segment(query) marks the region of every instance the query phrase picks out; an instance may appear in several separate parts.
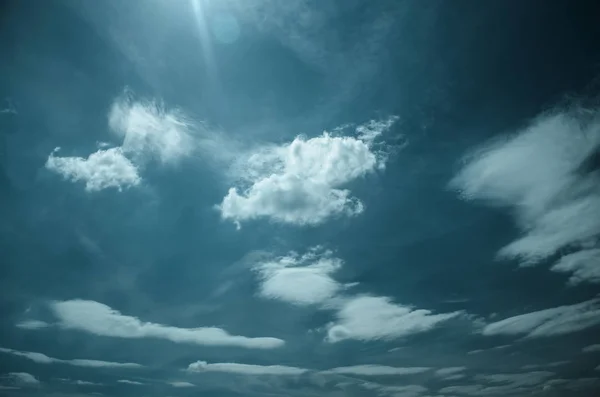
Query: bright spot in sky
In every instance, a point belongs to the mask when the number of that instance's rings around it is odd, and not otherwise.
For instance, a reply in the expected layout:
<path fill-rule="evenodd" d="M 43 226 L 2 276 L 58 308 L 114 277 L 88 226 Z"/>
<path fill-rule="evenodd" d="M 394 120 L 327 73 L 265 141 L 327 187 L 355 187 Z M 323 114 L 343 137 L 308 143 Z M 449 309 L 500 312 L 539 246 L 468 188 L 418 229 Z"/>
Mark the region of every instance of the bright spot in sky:
<path fill-rule="evenodd" d="M 216 40 L 223 43 L 229 44 L 235 42 L 239 38 L 240 32 L 240 28 L 237 19 L 232 15 L 228 13 L 224 13 L 213 16 L 210 21 L 211 30 Z"/>

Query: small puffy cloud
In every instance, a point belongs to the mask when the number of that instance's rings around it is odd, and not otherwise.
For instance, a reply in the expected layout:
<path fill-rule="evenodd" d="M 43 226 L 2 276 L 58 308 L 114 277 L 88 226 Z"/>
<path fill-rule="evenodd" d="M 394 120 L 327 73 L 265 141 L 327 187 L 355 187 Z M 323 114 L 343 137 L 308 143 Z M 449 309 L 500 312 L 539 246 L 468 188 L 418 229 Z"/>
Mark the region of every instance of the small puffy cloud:
<path fill-rule="evenodd" d="M 550 257 L 561 249 L 568 248 L 575 252 L 592 248 L 600 232 L 600 176 L 596 159 L 600 150 L 600 119 L 596 114 L 583 118 L 573 114 L 555 114 L 541 117 L 524 130 L 511 137 L 493 142 L 473 153 L 467 158 L 466 165 L 450 184 L 466 199 L 478 199 L 493 205 L 508 208 L 514 213 L 516 222 L 523 232 L 522 236 L 501 249 L 499 256 L 521 260 L 522 265 L 532 265 Z M 565 257 L 552 269 L 561 272 L 568 271 L 573 273 L 572 282 L 589 281 L 598 282 L 597 264 L 597 252 L 588 252 Z"/>
<path fill-rule="evenodd" d="M 197 386 L 189 382 L 181 381 L 174 381 L 172 382 L 167 382 L 172 386 L 178 388 L 187 388 L 193 387 Z"/>
<path fill-rule="evenodd" d="M 309 139 L 298 137 L 288 144 L 259 148 L 246 157 L 244 164 L 238 165 L 237 169 L 244 170 L 239 177 L 247 182 L 240 192 L 237 187 L 231 188 L 218 207 L 224 219 L 229 219 L 237 223 L 258 218 L 265 218 L 278 222 L 299 225 L 317 225 L 334 216 L 353 216 L 361 213 L 364 208 L 362 202 L 343 187 L 350 182 L 384 166 L 386 158 L 371 148 L 370 141 L 348 136 L 333 136 L 326 132 L 319 136 Z M 391 126 L 392 122 L 381 126 L 386 129 Z"/>
<path fill-rule="evenodd" d="M 47 169 L 60 175 L 65 179 L 75 182 L 85 182 L 85 190 L 89 192 L 94 192 L 109 188 L 115 188 L 120 191 L 126 188 L 139 185 L 141 181 L 137 167 L 125 156 L 120 148 L 101 149 L 90 155 L 86 158 L 80 157 L 60 157 L 55 155 L 58 148 L 48 158 L 45 165 Z"/>
<path fill-rule="evenodd" d="M 260 296 L 270 299 L 275 299 L 299 305 L 306 305 L 322 303 L 331 298 L 341 290 L 342 286 L 330 276 L 342 266 L 342 260 L 333 257 L 329 251 L 321 252 L 316 248 L 301 256 L 294 253 L 265 262 L 255 266 L 255 270 L 259 273 L 261 280 L 259 292 Z"/>
<path fill-rule="evenodd" d="M 38 329 L 45 328 L 49 326 L 49 324 L 43 321 L 37 320 L 26 320 L 16 324 L 16 327 L 23 329 L 35 330 Z"/>
<path fill-rule="evenodd" d="M 571 275 L 569 282 L 572 285 L 576 285 L 583 282 L 600 283 L 600 248 L 579 251 L 563 256 L 551 269 L 554 271 L 559 272 L 570 273 Z"/>
<path fill-rule="evenodd" d="M 270 337 L 250 337 L 231 335 L 222 329 L 214 327 L 182 328 L 142 321 L 135 317 L 122 314 L 106 305 L 94 301 L 78 300 L 55 302 L 51 303 L 51 309 L 60 321 L 60 326 L 69 329 L 75 329 L 98 335 L 125 338 L 158 338 L 168 340 L 177 343 L 185 343 L 214 346 L 233 346 L 258 349 L 268 349 L 280 347 L 284 344 L 283 340 Z"/>
<path fill-rule="evenodd" d="M 127 380 L 125 379 L 120 379 L 122 380 L 117 380 L 117 383 L 133 385 L 144 385 L 144 383 L 136 381 Z"/>
<path fill-rule="evenodd" d="M 590 345 L 586 347 L 585 347 L 581 350 L 586 353 L 599 352 L 600 352 L 600 344 L 593 344 L 595 345 Z"/>
<path fill-rule="evenodd" d="M 12 372 L 8 374 L 7 378 L 15 384 L 19 386 L 36 385 L 40 385 L 40 381 L 34 376 L 28 373 L 24 372 Z"/>
<path fill-rule="evenodd" d="M 167 109 L 162 103 L 155 101 L 135 100 L 131 93 L 127 92 L 115 100 L 110 110 L 108 119 L 111 130 L 123 138 L 122 150 L 138 162 L 143 163 L 146 158 L 154 158 L 163 163 L 175 163 L 182 158 L 190 155 L 195 149 L 193 135 L 194 123 L 181 111 L 177 109 Z"/>
<path fill-rule="evenodd" d="M 530 338 L 537 337 L 543 337 L 559 335 L 580 331 L 593 326 L 600 324 L 600 299 L 594 299 L 577 304 L 562 306 L 519 315 L 489 324 L 482 331 L 483 335 L 525 335 Z"/>
<path fill-rule="evenodd" d="M 97 360 L 81 359 L 73 359 L 67 360 L 50 357 L 42 353 L 21 351 L 0 347 L 0 352 L 16 356 L 25 358 L 39 364 L 49 364 L 58 363 L 82 367 L 103 368 L 138 368 L 142 367 L 140 364 L 130 363 L 110 362 Z"/>
<path fill-rule="evenodd" d="M 277 365 L 258 365 L 234 363 L 208 363 L 204 361 L 198 361 L 188 365 L 188 371 L 195 372 L 221 372 L 245 375 L 300 375 L 307 372 L 307 369 L 301 368 Z"/>
<path fill-rule="evenodd" d="M 440 368 L 435 371 L 435 374 L 440 377 L 444 377 L 453 376 L 461 373 L 465 371 L 467 368 L 463 366 L 459 366 L 461 367 L 454 367 Z"/>
<path fill-rule="evenodd" d="M 371 365 L 359 365 L 353 366 L 333 368 L 324 372 L 328 373 L 332 373 L 346 375 L 382 376 L 387 376 L 410 375 L 422 373 L 427 371 L 431 368 L 425 367 L 395 367 L 369 364 Z"/>
<path fill-rule="evenodd" d="M 456 312 L 440 314 L 433 314 L 430 310 L 417 309 L 392 303 L 389 298 L 363 295 L 346 300 L 336 314 L 337 321 L 329 325 L 327 340 L 331 342 L 337 342 L 345 339 L 368 340 L 389 340 L 427 331 L 432 329 L 441 323 L 459 316 L 462 312 Z"/>

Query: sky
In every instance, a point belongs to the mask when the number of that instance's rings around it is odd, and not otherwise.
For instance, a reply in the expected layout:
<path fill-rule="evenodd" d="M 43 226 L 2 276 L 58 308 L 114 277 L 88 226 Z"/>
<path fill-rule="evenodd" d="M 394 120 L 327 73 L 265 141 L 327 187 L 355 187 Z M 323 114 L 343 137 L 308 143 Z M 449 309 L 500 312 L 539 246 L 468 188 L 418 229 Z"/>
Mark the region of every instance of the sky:
<path fill-rule="evenodd" d="M 583 1 L 307 0 L 103 0 L 0 0 L 0 396 L 286 397 L 589 397 L 600 392 L 600 29 L 596 2 Z"/>

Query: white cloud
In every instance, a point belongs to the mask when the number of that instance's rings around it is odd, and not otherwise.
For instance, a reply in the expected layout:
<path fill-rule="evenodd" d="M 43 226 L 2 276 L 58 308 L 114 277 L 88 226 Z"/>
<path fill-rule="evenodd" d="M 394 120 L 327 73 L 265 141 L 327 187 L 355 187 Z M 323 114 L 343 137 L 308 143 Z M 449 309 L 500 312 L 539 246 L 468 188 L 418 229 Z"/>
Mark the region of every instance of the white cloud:
<path fill-rule="evenodd" d="M 189 382 L 181 381 L 174 381 L 172 382 L 167 382 L 172 386 L 178 388 L 186 388 L 195 387 L 195 385 Z"/>
<path fill-rule="evenodd" d="M 489 324 L 482 331 L 483 335 L 515 335 L 524 334 L 528 337 L 542 337 L 560 335 L 579 331 L 600 324 L 600 299 L 594 299 L 577 304 L 557 307 L 519 315 Z"/>
<path fill-rule="evenodd" d="M 348 299 L 342 305 L 340 309 L 336 314 L 337 321 L 329 326 L 327 339 L 331 342 L 337 342 L 345 339 L 370 340 L 389 340 L 427 331 L 432 329 L 439 324 L 450 319 L 457 317 L 462 312 L 456 312 L 440 314 L 432 314 L 430 310 L 417 309 L 392 303 L 388 298 L 369 296 L 364 295 Z"/>
<path fill-rule="evenodd" d="M 572 274 L 569 280 L 570 284 L 575 285 L 585 282 L 600 283 L 600 248 L 578 251 L 564 256 L 551 268 L 553 271 L 560 272 L 570 273 Z"/>
<path fill-rule="evenodd" d="M 109 188 L 115 188 L 120 191 L 125 188 L 139 185 L 141 181 L 137 167 L 128 159 L 124 156 L 123 151 L 119 148 L 112 148 L 104 150 L 99 150 L 86 158 L 80 157 L 59 157 L 55 155 L 58 148 L 50 154 L 45 165 L 47 169 L 61 175 L 64 179 L 76 182 L 85 182 L 85 190 L 89 192 L 98 191 Z"/>
<path fill-rule="evenodd" d="M 100 386 L 103 384 L 91 382 L 88 381 L 76 380 L 72 382 L 73 384 L 83 386 Z"/>
<path fill-rule="evenodd" d="M 361 213 L 364 208 L 362 202 L 343 187 L 350 182 L 384 166 L 386 157 L 373 150 L 369 141 L 351 137 L 333 136 L 326 132 L 320 136 L 307 139 L 299 136 L 289 144 L 259 148 L 249 155 L 236 169 L 243 171 L 240 177 L 249 184 L 239 193 L 238 188 L 231 188 L 218 207 L 223 218 L 239 222 L 260 218 L 267 218 L 277 222 L 301 225 L 316 225 L 333 216 L 353 216 Z M 389 128 L 393 122 L 388 125 L 383 123 L 381 128 Z"/>
<path fill-rule="evenodd" d="M 188 365 L 188 371 L 197 372 L 221 372 L 238 374 L 243 375 L 300 375 L 308 371 L 307 369 L 277 365 L 258 365 L 234 363 L 208 363 L 204 361 L 198 361 Z"/>
<path fill-rule="evenodd" d="M 259 349 L 268 349 L 280 347 L 284 344 L 283 340 L 270 337 L 250 337 L 231 335 L 222 329 L 214 327 L 182 328 L 142 321 L 135 317 L 122 314 L 106 305 L 94 301 L 78 300 L 51 303 L 51 308 L 59 320 L 62 327 L 69 329 L 76 329 L 98 335 L 125 338 L 158 338 L 168 340 L 177 343 L 185 343 L 214 346 L 234 346 Z"/>
<path fill-rule="evenodd" d="M 368 364 L 370 365 L 359 365 L 353 366 L 333 368 L 324 372 L 331 373 L 347 375 L 383 376 L 392 375 L 410 375 L 422 373 L 427 371 L 431 368 L 425 367 L 396 367 Z"/>
<path fill-rule="evenodd" d="M 129 363 L 109 362 L 105 361 L 84 359 L 73 359 L 67 360 L 50 357 L 42 353 L 19 351 L 0 347 L 0 352 L 10 354 L 28 359 L 39 364 L 47 364 L 58 363 L 82 367 L 86 367 L 103 368 L 107 367 L 118 368 L 138 368 L 143 367 L 139 364 Z"/>
<path fill-rule="evenodd" d="M 28 373 L 24 372 L 12 372 L 8 374 L 8 378 L 18 385 L 39 385 L 40 381 L 34 376 Z"/>
<path fill-rule="evenodd" d="M 551 256 L 564 247 L 576 250 L 592 248 L 600 234 L 600 175 L 592 163 L 600 148 L 600 120 L 595 114 L 592 122 L 566 113 L 541 117 L 526 129 L 511 137 L 488 145 L 470 156 L 466 165 L 451 183 L 467 199 L 479 199 L 498 206 L 506 207 L 512 210 L 524 235 L 503 248 L 499 254 L 504 257 L 519 259 L 523 265 L 531 265 Z M 598 281 L 598 273 L 584 259 L 589 253 L 568 257 L 554 267 L 555 271 L 574 271 L 573 281 Z"/>
<path fill-rule="evenodd" d="M 16 324 L 16 327 L 24 329 L 28 329 L 32 330 L 44 328 L 49 326 L 49 324 L 43 321 L 35 320 L 26 320 Z"/>
<path fill-rule="evenodd" d="M 300 256 L 293 253 L 260 264 L 254 267 L 261 277 L 260 296 L 267 298 L 280 300 L 299 305 L 307 305 L 321 303 L 333 297 L 343 287 L 330 276 L 342 266 L 342 260 L 332 257 L 330 251 L 320 252 L 318 248 Z"/>
<path fill-rule="evenodd" d="M 467 368 L 463 366 L 459 367 L 450 367 L 437 369 L 435 372 L 436 375 L 442 377 L 446 377 L 455 375 L 464 372 Z"/>
<path fill-rule="evenodd" d="M 118 135 L 123 138 L 122 150 L 138 162 L 144 162 L 146 158 L 155 158 L 164 163 L 174 163 L 182 158 L 190 155 L 195 149 L 193 136 L 194 124 L 183 112 L 177 109 L 167 109 L 160 103 L 156 101 L 137 101 L 127 92 L 115 100 L 110 110 L 108 119 L 110 128 Z"/>
<path fill-rule="evenodd" d="M 595 345 L 590 345 L 586 347 L 583 348 L 582 351 L 587 353 L 596 352 L 600 352 L 600 344 L 593 344 Z"/>
<path fill-rule="evenodd" d="M 123 379 L 121 380 L 117 380 L 117 382 L 122 384 L 137 385 L 144 385 L 144 383 L 136 381 L 126 380 L 127 379 Z"/>
<path fill-rule="evenodd" d="M 488 382 L 494 384 L 509 384 L 514 387 L 531 386 L 539 385 L 555 375 L 553 372 L 545 371 L 534 371 L 534 372 L 502 374 L 476 375 L 475 380 Z"/>

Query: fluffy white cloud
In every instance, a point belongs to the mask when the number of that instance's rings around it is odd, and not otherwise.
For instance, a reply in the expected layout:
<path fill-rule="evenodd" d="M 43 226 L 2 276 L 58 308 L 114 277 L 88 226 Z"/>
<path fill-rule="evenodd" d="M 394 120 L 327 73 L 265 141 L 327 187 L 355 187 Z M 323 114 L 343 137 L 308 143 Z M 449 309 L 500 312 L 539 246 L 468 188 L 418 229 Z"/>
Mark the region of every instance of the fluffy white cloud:
<path fill-rule="evenodd" d="M 451 183 L 467 199 L 479 199 L 498 206 L 506 207 L 512 210 L 524 235 L 503 248 L 499 254 L 504 257 L 520 259 L 523 265 L 531 265 L 551 256 L 560 249 L 568 247 L 572 250 L 590 249 L 597 244 L 600 231 L 600 175 L 594 162 L 600 148 L 600 125 L 598 117 L 594 116 L 593 121 L 583 120 L 573 114 L 556 114 L 541 117 L 523 131 L 509 138 L 494 142 L 473 153 L 467 160 L 467 164 Z M 574 273 L 572 281 L 598 281 L 597 265 L 586 261 L 598 262 L 598 258 L 594 252 L 567 257 L 554 267 L 554 271 L 570 271 Z"/>
<path fill-rule="evenodd" d="M 259 148 L 248 156 L 238 169 L 243 171 L 239 177 L 246 180 L 247 186 L 240 191 L 236 188 L 231 188 L 218 207 L 223 218 L 238 222 L 259 218 L 267 218 L 278 222 L 301 225 L 313 225 L 321 223 L 329 217 L 342 215 L 351 216 L 359 214 L 363 211 L 363 205 L 359 199 L 352 197 L 349 190 L 342 187 L 346 184 L 375 170 L 384 167 L 385 157 L 373 150 L 369 140 L 345 136 L 333 136 L 326 132 L 320 136 L 308 139 L 298 137 L 288 144 Z M 374 124 L 370 127 L 373 131 L 379 126 L 383 130 L 389 128 L 394 122 Z"/>
<path fill-rule="evenodd" d="M 440 314 L 432 314 L 430 310 L 417 309 L 392 303 L 388 298 L 369 296 L 364 295 L 348 299 L 342 305 L 340 309 L 336 314 L 337 321 L 329 326 L 327 339 L 331 342 L 337 342 L 344 339 L 371 340 L 390 340 L 430 330 L 439 324 L 450 319 L 457 317 L 462 312 L 456 312 Z"/>
<path fill-rule="evenodd" d="M 189 382 L 181 381 L 174 381 L 172 382 L 167 382 L 172 386 L 178 388 L 186 388 L 195 387 L 195 385 Z"/>
<path fill-rule="evenodd" d="M 103 150 L 99 150 L 86 158 L 80 157 L 59 157 L 55 155 L 58 148 L 49 156 L 45 165 L 48 170 L 58 173 L 65 179 L 75 182 L 81 181 L 85 183 L 85 190 L 91 192 L 98 191 L 109 188 L 115 188 L 120 191 L 125 188 L 139 185 L 141 179 L 138 173 L 137 167 L 128 159 L 124 156 L 123 151 L 119 148 L 114 148 Z"/>
<path fill-rule="evenodd" d="M 596 283 L 600 282 L 600 248 L 578 251 L 564 256 L 551 268 L 553 271 L 560 272 L 571 273 L 570 284 L 575 285 L 585 281 L 586 282 L 592 282 Z"/>
<path fill-rule="evenodd" d="M 339 367 L 330 369 L 324 372 L 346 375 L 382 376 L 395 375 L 410 375 L 422 373 L 427 371 L 431 368 L 425 367 L 395 367 L 379 365 L 355 365 L 357 366 Z"/>
<path fill-rule="evenodd" d="M 560 335 L 579 331 L 600 324 L 600 299 L 594 299 L 577 304 L 562 306 L 519 315 L 489 324 L 482 331 L 483 335 L 517 335 L 524 334 L 528 337 L 542 337 Z"/>
<path fill-rule="evenodd" d="M 331 256 L 331 252 L 322 252 L 317 248 L 301 256 L 294 253 L 259 264 L 254 268 L 260 275 L 261 281 L 259 293 L 261 297 L 280 300 L 299 305 L 307 305 L 321 303 L 331 298 L 341 290 L 342 286 L 330 276 L 342 266 L 342 261 Z"/>
<path fill-rule="evenodd" d="M 67 360 L 50 357 L 42 353 L 21 351 L 5 348 L 0 348 L 0 352 L 26 358 L 39 364 L 47 364 L 58 363 L 82 367 L 86 367 L 103 368 L 107 367 L 118 368 L 141 368 L 141 364 L 129 363 L 109 362 L 105 361 L 84 359 L 75 359 Z"/>
<path fill-rule="evenodd" d="M 600 352 L 600 344 L 595 344 L 583 348 L 582 351 L 587 353 L 596 352 Z"/>
<path fill-rule="evenodd" d="M 188 343 L 201 345 L 222 346 L 234 346 L 259 349 L 268 349 L 280 347 L 284 344 L 283 340 L 270 337 L 258 337 L 254 338 L 229 334 L 221 328 L 211 327 L 189 328 L 182 328 L 142 321 L 135 317 L 122 314 L 106 305 L 94 301 L 77 300 L 59 302 L 53 302 L 50 307 L 60 321 L 60 325 L 65 328 L 82 330 L 97 335 L 126 338 L 157 338 L 169 340 L 176 343 Z"/>
<path fill-rule="evenodd" d="M 245 375 L 300 375 L 308 371 L 307 369 L 301 368 L 277 365 L 258 365 L 234 363 L 208 363 L 204 361 L 198 361 L 188 365 L 188 371 L 197 372 L 221 372 Z"/>
<path fill-rule="evenodd" d="M 49 324 L 43 321 L 35 320 L 26 320 L 16 324 L 16 327 L 24 329 L 28 329 L 33 330 L 38 329 L 45 328 L 49 326 Z"/>
<path fill-rule="evenodd" d="M 131 94 L 127 92 L 122 96 L 116 99 L 110 110 L 108 119 L 110 128 L 117 134 L 123 138 L 122 150 L 138 162 L 144 162 L 146 158 L 155 158 L 164 163 L 174 163 L 193 152 L 195 148 L 195 143 L 192 132 L 195 126 L 193 122 L 181 111 L 177 109 L 168 110 L 161 103 L 154 101 L 135 100 Z"/>
<path fill-rule="evenodd" d="M 144 383 L 136 381 L 127 380 L 125 379 L 120 379 L 122 380 L 117 380 L 117 383 L 133 385 L 144 385 Z"/>

